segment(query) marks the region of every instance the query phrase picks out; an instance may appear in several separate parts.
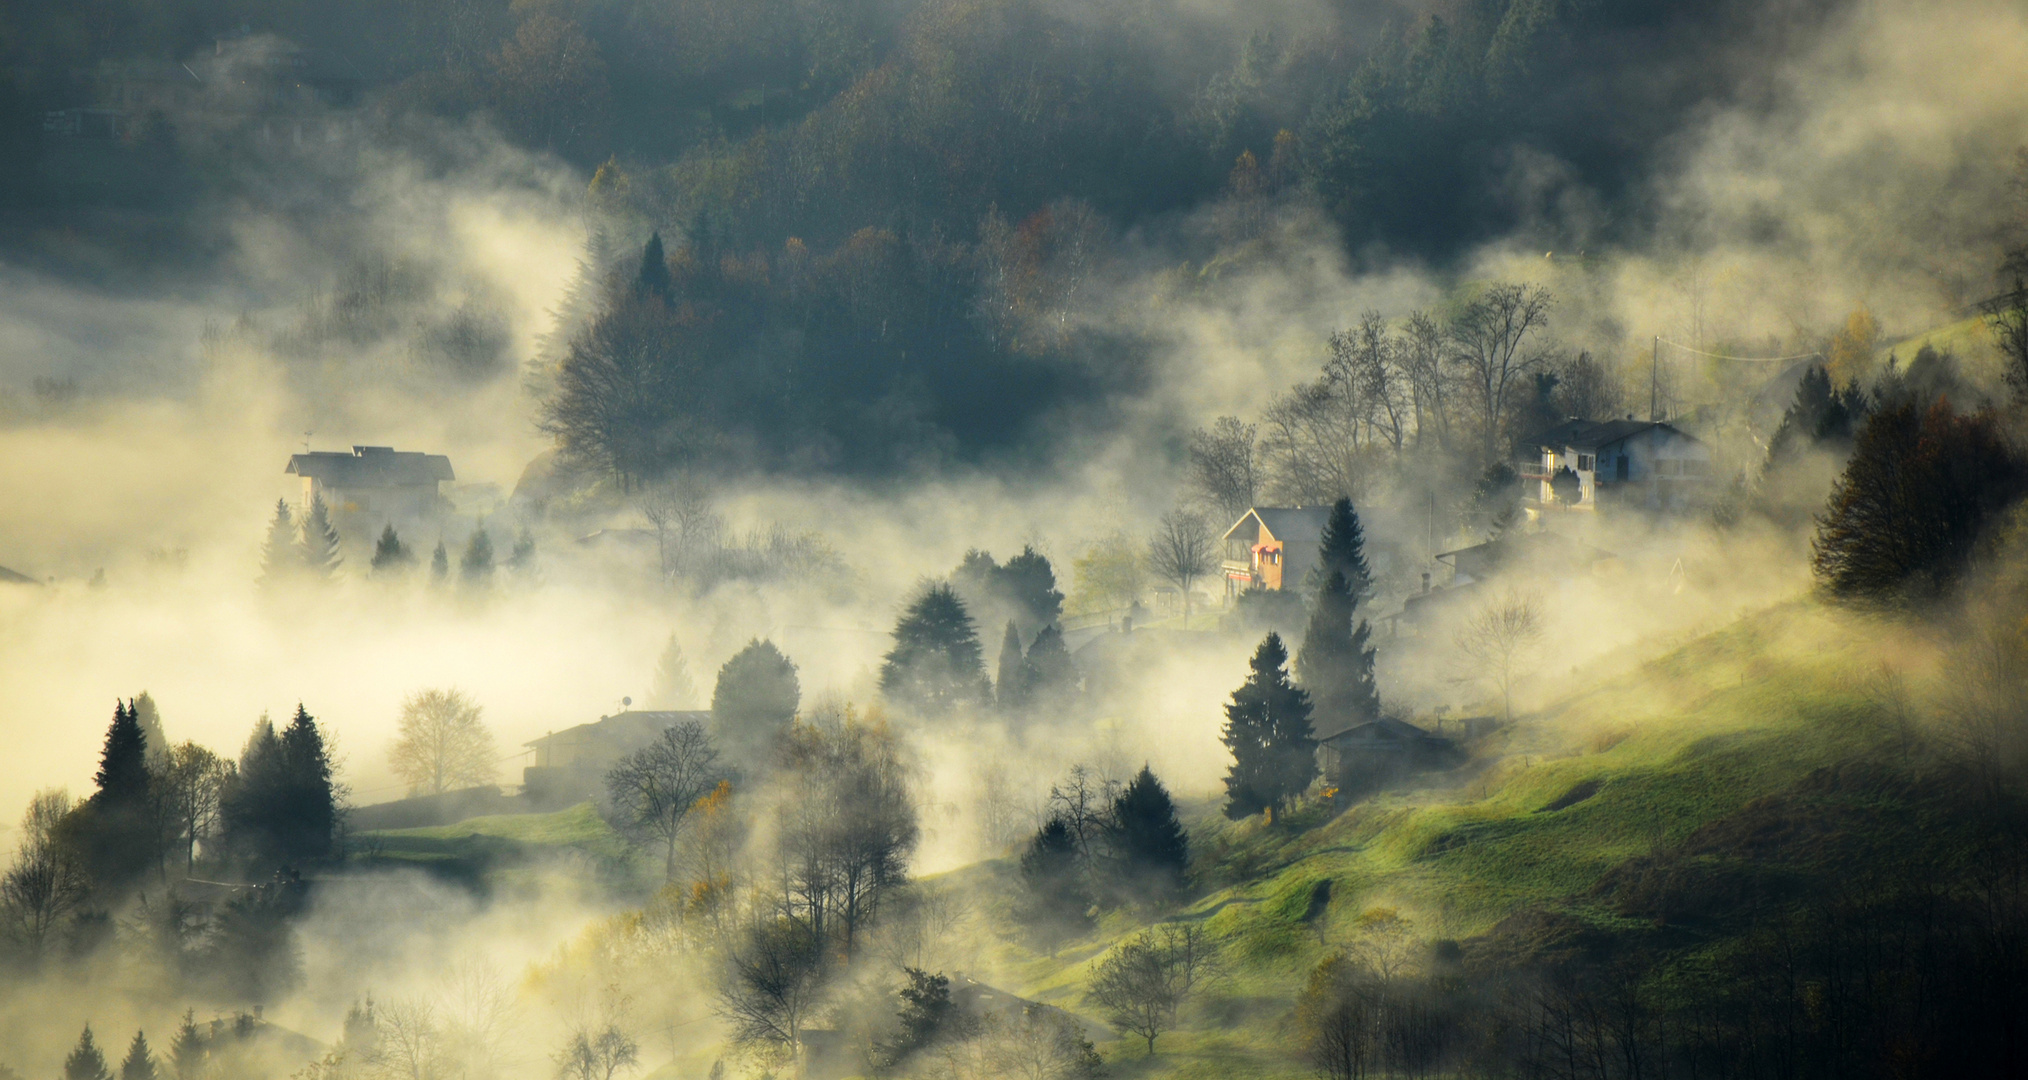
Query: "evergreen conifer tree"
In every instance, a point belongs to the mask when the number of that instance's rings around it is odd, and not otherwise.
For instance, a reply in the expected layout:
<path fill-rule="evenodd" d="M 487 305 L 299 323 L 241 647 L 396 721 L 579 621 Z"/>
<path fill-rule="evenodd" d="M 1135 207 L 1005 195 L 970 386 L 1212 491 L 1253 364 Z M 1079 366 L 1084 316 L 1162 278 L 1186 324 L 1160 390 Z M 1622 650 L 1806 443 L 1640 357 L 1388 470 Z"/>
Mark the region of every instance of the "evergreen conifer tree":
<path fill-rule="evenodd" d="M 884 657 L 879 686 L 889 700 L 927 715 L 942 715 L 959 706 L 988 699 L 989 689 L 983 667 L 980 642 L 965 606 L 946 583 L 932 584 L 906 609 L 893 632 L 895 645 Z"/>
<path fill-rule="evenodd" d="M 256 722 L 240 757 L 233 779 L 221 796 L 220 815 L 225 841 L 240 855 L 263 865 L 280 859 L 272 826 L 286 799 L 287 777 L 280 740 L 266 714 Z"/>
<path fill-rule="evenodd" d="M 86 803 L 78 827 L 89 870 L 96 881 L 116 887 L 136 879 L 158 861 L 162 848 L 155 827 L 153 794 L 154 780 L 147 767 L 146 737 L 133 702 L 116 703 L 115 713 L 104 740 L 100 767 L 94 775 L 96 790 Z"/>
<path fill-rule="evenodd" d="M 1060 617 L 1064 596 L 1056 587 L 1056 579 L 1049 559 L 1025 545 L 1021 553 L 1011 558 L 995 574 L 1000 590 L 1022 609 L 1031 626 L 1041 627 L 1053 623 Z"/>
<path fill-rule="evenodd" d="M 1327 581 L 1330 573 L 1343 574 L 1355 606 L 1371 587 L 1370 569 L 1364 555 L 1364 540 L 1363 527 L 1350 499 L 1341 497 L 1331 508 L 1321 537 L 1319 562 L 1315 571 L 1317 579 L 1312 585 L 1313 590 Z"/>
<path fill-rule="evenodd" d="M 119 1076 L 119 1080 L 157 1080 L 157 1070 L 143 1032 L 137 1031 L 129 1050 L 121 1065 Z"/>
<path fill-rule="evenodd" d="M 286 500 L 278 498 L 274 516 L 270 523 L 262 555 L 262 572 L 258 582 L 264 587 L 275 587 L 295 577 L 301 568 L 301 560 L 296 549 L 296 526 Z"/>
<path fill-rule="evenodd" d="M 710 708 L 717 739 L 735 761 L 748 765 L 763 764 L 769 757 L 776 742 L 794 718 L 801 698 L 796 666 L 769 640 L 755 639 L 720 667 Z"/>
<path fill-rule="evenodd" d="M 467 585 L 477 586 L 490 583 L 494 572 L 494 559 L 493 546 L 488 531 L 481 527 L 473 533 L 460 559 L 460 576 Z"/>
<path fill-rule="evenodd" d="M 1002 709 L 1011 711 L 1022 707 L 1027 701 L 1027 682 L 1021 638 L 1014 620 L 1008 619 L 997 666 L 996 689 L 997 702 Z"/>
<path fill-rule="evenodd" d="M 332 763 L 321 731 L 302 703 L 279 738 L 287 781 L 286 810 L 280 820 L 281 855 L 291 864 L 322 860 L 331 856 L 337 836 L 338 793 L 334 784 Z"/>
<path fill-rule="evenodd" d="M 1078 672 L 1064 642 L 1061 630 L 1052 623 L 1041 630 L 1030 647 L 1023 664 L 1023 673 L 1027 695 L 1032 703 L 1060 706 L 1077 691 Z"/>
<path fill-rule="evenodd" d="M 320 494 L 313 497 L 312 505 L 304 520 L 299 551 L 302 564 L 308 577 L 316 581 L 328 581 L 334 577 L 343 561 L 338 534 L 330 519 L 328 507 Z"/>
<path fill-rule="evenodd" d="M 1181 890 L 1189 859 L 1188 837 L 1179 822 L 1171 796 L 1146 764 L 1116 799 L 1111 818 L 1116 871 L 1129 894 L 1146 897 L 1169 897 Z"/>
<path fill-rule="evenodd" d="M 145 759 L 151 774 L 161 774 L 169 765 L 171 746 L 162 723 L 159 708 L 149 693 L 144 690 L 131 701 L 144 737 Z"/>
<path fill-rule="evenodd" d="M 449 560 L 445 544 L 440 540 L 433 551 L 430 566 L 430 575 L 432 582 L 441 584 L 448 579 L 449 571 Z"/>
<path fill-rule="evenodd" d="M 385 526 L 377 542 L 370 563 L 371 572 L 377 576 L 395 576 L 406 572 L 416 562 L 413 553 L 403 542 L 390 522 Z"/>
<path fill-rule="evenodd" d="M 667 263 L 664 243 L 659 235 L 659 231 L 654 231 L 644 247 L 642 260 L 637 277 L 637 290 L 641 296 L 655 298 L 667 303 L 673 299 L 673 282 Z"/>
<path fill-rule="evenodd" d="M 1086 926 L 1092 901 L 1085 884 L 1080 863 L 1079 843 L 1074 831 L 1062 817 L 1052 816 L 1032 837 L 1020 860 L 1020 872 L 1027 891 L 1027 902 L 1021 906 L 1025 917 L 1050 944 L 1051 949 L 1068 934 Z"/>
<path fill-rule="evenodd" d="M 111 1080 L 104 1057 L 96 1045 L 91 1029 L 87 1023 L 77 1045 L 66 1058 L 64 1064 L 64 1080 Z"/>
<path fill-rule="evenodd" d="M 694 708 L 697 696 L 695 685 L 689 673 L 687 663 L 676 634 L 672 632 L 659 659 L 650 698 L 656 708 L 683 710 Z"/>
<path fill-rule="evenodd" d="M 203 1074 L 206 1054 L 203 1037 L 194 1021 L 194 1010 L 187 1009 L 171 1045 L 171 1059 L 174 1065 L 177 1080 L 201 1080 Z"/>
<path fill-rule="evenodd" d="M 525 578 L 532 574 L 535 568 L 536 550 L 536 543 L 531 531 L 525 525 L 518 533 L 510 551 L 506 566 L 515 576 Z"/>
<path fill-rule="evenodd" d="M 1311 705 L 1307 694 L 1290 683 L 1285 666 L 1288 655 L 1277 634 L 1269 632 L 1252 657 L 1248 679 L 1232 695 L 1221 740 L 1235 758 L 1225 780 L 1227 792 L 1226 817 L 1237 820 L 1266 809 L 1278 807 L 1306 788 L 1317 772 L 1310 719 Z"/>
<path fill-rule="evenodd" d="M 1296 678 L 1311 697 L 1314 717 L 1333 730 L 1379 717 L 1380 705 L 1374 673 L 1375 649 L 1366 646 L 1371 631 L 1364 619 L 1355 628 L 1352 621 L 1355 600 L 1343 575 L 1333 570 L 1319 592 L 1297 660 Z"/>

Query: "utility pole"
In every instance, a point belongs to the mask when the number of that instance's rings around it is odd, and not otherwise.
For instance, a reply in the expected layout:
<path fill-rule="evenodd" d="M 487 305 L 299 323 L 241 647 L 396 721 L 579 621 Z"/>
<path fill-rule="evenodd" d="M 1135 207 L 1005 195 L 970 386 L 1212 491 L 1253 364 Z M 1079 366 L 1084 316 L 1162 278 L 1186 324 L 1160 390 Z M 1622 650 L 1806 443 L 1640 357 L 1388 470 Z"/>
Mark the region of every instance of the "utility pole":
<path fill-rule="evenodd" d="M 1650 422 L 1658 421 L 1658 374 L 1659 352 L 1659 336 L 1655 335 L 1651 349 L 1651 397 Z"/>

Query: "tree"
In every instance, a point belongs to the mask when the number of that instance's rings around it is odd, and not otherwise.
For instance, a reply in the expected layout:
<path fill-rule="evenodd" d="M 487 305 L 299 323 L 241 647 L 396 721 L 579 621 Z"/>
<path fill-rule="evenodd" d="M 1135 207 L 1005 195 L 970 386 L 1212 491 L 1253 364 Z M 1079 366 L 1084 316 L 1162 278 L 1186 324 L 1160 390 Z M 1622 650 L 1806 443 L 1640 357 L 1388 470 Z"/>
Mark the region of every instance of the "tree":
<path fill-rule="evenodd" d="M 1190 483 L 1198 502 L 1221 522 L 1234 522 L 1256 503 L 1260 483 L 1256 425 L 1243 423 L 1236 417 L 1224 416 L 1216 419 L 1210 427 L 1193 432 L 1189 441 Z"/>
<path fill-rule="evenodd" d="M 1177 817 L 1173 800 L 1146 764 L 1115 801 L 1112 813 L 1114 871 L 1130 893 L 1166 899 L 1181 892 L 1189 860 L 1189 840 Z"/>
<path fill-rule="evenodd" d="M 801 699 L 796 667 L 770 640 L 754 639 L 719 669 L 710 708 L 717 739 L 738 762 L 751 765 L 766 761 L 779 738 L 789 729 Z"/>
<path fill-rule="evenodd" d="M 87 1023 L 77 1045 L 66 1058 L 64 1064 L 64 1080 L 112 1080 L 104 1056 L 96 1045 L 91 1029 Z"/>
<path fill-rule="evenodd" d="M 1888 404 L 1868 417 L 1844 471 L 1835 484 L 1811 547 L 1816 578 L 1835 596 L 1884 599 L 1909 586 L 1935 591 L 1956 577 L 1968 561 L 1982 526 L 2021 495 L 2028 477 L 1991 411 L 1959 415 L 1943 400 L 1924 410 L 1911 399 Z"/>
<path fill-rule="evenodd" d="M 447 581 L 449 573 L 449 559 L 445 544 L 440 540 L 432 552 L 430 568 L 430 576 L 432 583 L 440 584 Z"/>
<path fill-rule="evenodd" d="M 1557 421 L 1572 418 L 1605 420 L 1622 414 L 1625 402 L 1625 390 L 1617 374 L 1606 364 L 1587 351 L 1580 351 L 1575 357 L 1561 366 L 1556 373 L 1555 403 L 1559 414 Z"/>
<path fill-rule="evenodd" d="M 407 572 L 415 563 L 415 554 L 400 540 L 391 523 L 385 526 L 376 544 L 370 563 L 371 572 L 377 576 L 396 576 Z"/>
<path fill-rule="evenodd" d="M 289 782 L 288 812 L 282 819 L 283 852 L 291 863 L 323 860 L 333 853 L 337 839 L 339 788 L 334 781 L 333 768 L 323 735 L 313 718 L 301 703 L 279 738 Z"/>
<path fill-rule="evenodd" d="M 2006 380 L 2017 400 L 2028 400 L 2028 285 L 2021 276 L 2015 276 L 2012 288 L 1984 304 L 1984 316 L 1995 345 L 2002 356 Z"/>
<path fill-rule="evenodd" d="M 961 706 L 986 700 L 989 691 L 982 663 L 980 644 L 966 607 L 947 583 L 932 583 L 906 608 L 893 633 L 895 644 L 883 659 L 879 687 L 888 699 L 925 715 L 945 715 Z"/>
<path fill-rule="evenodd" d="M 1060 618 L 1064 597 L 1056 587 L 1055 575 L 1048 558 L 1025 545 L 1021 553 L 999 565 L 988 551 L 970 550 L 950 577 L 951 588 L 971 614 L 983 621 L 997 621 L 1004 616 L 1015 620 L 1024 638 Z"/>
<path fill-rule="evenodd" d="M 1350 498 L 1340 498 L 1331 506 L 1320 540 L 1317 586 L 1321 586 L 1329 574 L 1336 572 L 1343 576 L 1355 605 L 1370 591 L 1372 584 L 1370 569 L 1364 555 L 1364 537 L 1362 524 Z"/>
<path fill-rule="evenodd" d="M 89 899 L 91 884 L 89 874 L 61 827 L 74 811 L 69 796 L 61 790 L 45 790 L 33 796 L 22 822 L 21 838 L 13 863 L 0 879 L 0 930 L 20 947 L 31 961 L 39 960 L 54 934 Z"/>
<path fill-rule="evenodd" d="M 116 702 L 115 713 L 104 740 L 100 766 L 94 777 L 96 791 L 82 806 L 73 825 L 92 877 L 100 884 L 119 888 L 159 863 L 162 844 L 159 828 L 156 779 L 148 770 L 146 738 L 135 704 Z"/>
<path fill-rule="evenodd" d="M 1794 395 L 1769 443 L 1766 467 L 1771 470 L 1796 459 L 1804 449 L 1829 445 L 1843 452 L 1866 413 L 1866 400 L 1854 382 L 1841 392 L 1834 386 L 1828 373 L 1822 365 L 1813 364 L 1804 371 Z"/>
<path fill-rule="evenodd" d="M 120 1067 L 119 1080 L 156 1080 L 157 1069 L 143 1033 L 138 1030 Z"/>
<path fill-rule="evenodd" d="M 1072 564 L 1079 610 L 1088 611 L 1109 611 L 1133 608 L 1145 591 L 1145 573 L 1144 544 L 1130 533 L 1120 529 L 1095 542 Z"/>
<path fill-rule="evenodd" d="M 460 559 L 459 569 L 461 578 L 466 585 L 475 587 L 490 584 L 494 573 L 494 555 L 492 542 L 486 529 L 482 527 L 474 530 Z"/>
<path fill-rule="evenodd" d="M 684 721 L 664 730 L 654 742 L 620 759 L 604 777 L 609 807 L 619 831 L 640 839 L 659 842 L 665 853 L 665 881 L 675 880 L 677 842 L 689 812 L 722 780 L 717 754 L 700 722 Z"/>
<path fill-rule="evenodd" d="M 419 690 L 404 700 L 398 722 L 398 735 L 387 753 L 392 771 L 409 785 L 410 795 L 433 795 L 492 783 L 497 775 L 496 747 L 491 733 L 482 722 L 482 708 L 459 690 Z"/>
<path fill-rule="evenodd" d="M 1311 706 L 1308 694 L 1290 683 L 1285 666 L 1288 655 L 1278 635 L 1270 631 L 1252 657 L 1248 679 L 1234 693 L 1225 710 L 1227 719 L 1221 740 L 1235 758 L 1225 780 L 1228 799 L 1223 813 L 1234 821 L 1267 809 L 1281 807 L 1310 784 L 1317 771 L 1310 718 Z"/>
<path fill-rule="evenodd" d="M 1539 601 L 1532 595 L 1509 589 L 1480 606 L 1454 636 L 1455 645 L 1482 677 L 1492 682 L 1502 697 L 1504 719 L 1512 721 L 1512 688 L 1526 660 L 1541 638 L 1543 631 Z"/>
<path fill-rule="evenodd" d="M 301 704 L 283 732 L 277 733 L 265 716 L 258 720 L 241 756 L 236 778 L 222 798 L 221 815 L 227 844 L 258 865 L 281 867 L 323 859 L 332 853 L 337 831 L 339 787 L 334 783 L 328 751 L 314 719 Z"/>
<path fill-rule="evenodd" d="M 219 828 L 221 801 L 224 792 L 231 784 L 236 771 L 234 763 L 195 743 L 187 741 L 173 748 L 169 767 L 163 779 L 169 806 L 172 837 L 181 842 L 186 853 L 186 874 L 194 869 L 194 853 L 197 845 L 210 839 Z"/>
<path fill-rule="evenodd" d="M 691 325 L 657 297 L 624 296 L 572 342 L 558 370 L 556 391 L 543 406 L 541 429 L 556 438 L 561 455 L 611 473 L 624 489 L 687 463 L 709 445 L 713 435 L 702 388 L 712 373 L 700 328 Z"/>
<path fill-rule="evenodd" d="M 1153 1057 L 1157 1036 L 1174 1026 L 1176 1014 L 1186 992 L 1183 976 L 1172 956 L 1146 932 L 1113 949 L 1092 971 L 1085 994 L 1086 1000 L 1099 1007 L 1114 1026 L 1145 1038 L 1148 1057 Z"/>
<path fill-rule="evenodd" d="M 1031 703 L 1059 708 L 1078 691 L 1079 673 L 1064 642 L 1061 629 L 1053 624 L 1044 627 L 1037 635 L 1023 660 L 1021 677 L 1025 687 L 1025 695 Z"/>
<path fill-rule="evenodd" d="M 525 525 L 517 533 L 506 563 L 508 570 L 516 577 L 523 580 L 529 580 L 536 570 L 536 543 L 531 531 Z"/>
<path fill-rule="evenodd" d="M 645 297 L 655 298 L 670 304 L 675 300 L 674 283 L 670 273 L 664 244 L 658 230 L 654 230 L 644 246 L 641 262 L 634 283 L 635 290 Z"/>
<path fill-rule="evenodd" d="M 1026 705 L 1028 684 L 1023 666 L 1024 655 L 1020 635 L 1014 620 L 1009 619 L 1006 624 L 1002 647 L 999 655 L 995 685 L 997 702 L 1001 709 L 1011 711 Z"/>
<path fill-rule="evenodd" d="M 328 581 L 335 577 L 342 562 L 339 537 L 330 517 L 329 510 L 320 493 L 313 496 L 311 507 L 303 523 L 301 540 L 298 550 L 306 578 L 313 581 Z"/>
<path fill-rule="evenodd" d="M 897 992 L 903 1003 L 897 1014 L 895 1031 L 875 1043 L 873 1056 L 877 1069 L 891 1070 L 901 1065 L 914 1055 L 948 1039 L 963 1039 L 975 1034 L 980 1026 L 977 1020 L 967 1015 L 951 998 L 948 978 L 940 973 L 931 974 L 909 966 L 902 971 L 908 982 Z"/>
<path fill-rule="evenodd" d="M 1085 882 L 1079 842 L 1070 824 L 1061 816 L 1052 815 L 1031 838 L 1019 861 L 1020 872 L 1027 891 L 1028 902 L 1023 906 L 1024 917 L 1050 944 L 1053 956 L 1055 945 L 1069 932 L 1083 929 L 1088 923 L 1087 913 L 1093 902 Z"/>
<path fill-rule="evenodd" d="M 1374 672 L 1375 649 L 1367 646 L 1371 631 L 1365 619 L 1353 626 L 1354 597 L 1343 573 L 1333 569 L 1318 595 L 1296 663 L 1296 676 L 1311 698 L 1313 714 L 1329 722 L 1331 729 L 1380 718 L 1380 704 Z"/>
<path fill-rule="evenodd" d="M 1477 414 L 1483 460 L 1490 462 L 1500 460 L 1500 437 L 1518 386 L 1545 361 L 1544 354 L 1525 351 L 1529 337 L 1545 328 L 1554 296 L 1539 286 L 1500 283 L 1490 286 L 1470 302 L 1451 323 L 1449 336 Z"/>
<path fill-rule="evenodd" d="M 263 548 L 262 559 L 262 572 L 258 582 L 265 588 L 274 588 L 296 577 L 303 564 L 296 550 L 296 528 L 292 513 L 285 499 L 278 499 Z"/>
<path fill-rule="evenodd" d="M 206 1050 L 203 1037 L 194 1021 L 194 1010 L 187 1009 L 171 1045 L 171 1059 L 174 1063 L 177 1080 L 201 1080 L 204 1069 Z"/>
<path fill-rule="evenodd" d="M 794 1054 L 800 1045 L 803 1027 L 820 1002 L 826 968 L 821 942 L 807 925 L 791 918 L 765 919 L 748 928 L 726 954 L 726 970 L 720 981 L 716 1013 L 730 1025 L 733 1042 L 744 1047 L 769 1047 L 779 1053 Z"/>
<path fill-rule="evenodd" d="M 848 709 L 841 720 L 794 725 L 783 751 L 782 795 L 776 807 L 776 858 L 786 887 L 782 908 L 807 925 L 821 942 L 835 941 L 849 961 L 861 930 L 875 919 L 890 893 L 906 883 L 909 861 L 921 835 L 902 746 L 884 722 L 859 722 Z"/>
<path fill-rule="evenodd" d="M 1214 540 L 1203 517 L 1178 508 L 1164 515 L 1157 532 L 1150 537 L 1147 546 L 1147 558 L 1151 572 L 1159 579 L 1174 584 L 1182 595 L 1184 625 L 1188 622 L 1192 588 L 1197 580 L 1215 571 L 1218 564 Z"/>
<path fill-rule="evenodd" d="M 615 1024 L 608 1023 L 596 1030 L 585 1027 L 578 1027 L 553 1059 L 559 1080 L 611 1080 L 620 1070 L 633 1068 L 638 1062 L 638 1044 Z"/>
<path fill-rule="evenodd" d="M 523 18 L 513 35 L 490 58 L 490 102 L 506 126 L 523 144 L 553 151 L 582 165 L 600 160 L 606 139 L 605 125 L 611 112 L 611 89 L 599 47 L 576 23 L 545 10 Z"/>
<path fill-rule="evenodd" d="M 167 768 L 172 744 L 168 741 L 158 706 L 150 694 L 144 691 L 132 699 L 135 718 L 141 729 L 144 739 L 144 760 L 150 774 L 157 774 Z"/>
<path fill-rule="evenodd" d="M 659 658 L 649 699 L 656 708 L 681 710 L 693 708 L 696 702 L 697 693 L 677 636 L 672 631 Z"/>

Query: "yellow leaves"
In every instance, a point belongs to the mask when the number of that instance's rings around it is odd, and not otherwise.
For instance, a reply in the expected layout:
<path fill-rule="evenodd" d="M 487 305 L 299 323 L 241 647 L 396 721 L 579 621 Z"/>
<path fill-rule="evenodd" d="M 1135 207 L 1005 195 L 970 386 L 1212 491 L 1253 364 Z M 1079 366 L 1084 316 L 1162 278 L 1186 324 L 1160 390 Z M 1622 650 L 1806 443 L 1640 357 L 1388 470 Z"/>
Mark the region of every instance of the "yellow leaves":
<path fill-rule="evenodd" d="M 1881 326 L 1862 301 L 1849 315 L 1844 326 L 1833 336 L 1826 367 L 1834 386 L 1840 386 L 1869 374 L 1874 353 L 1879 346 Z"/>

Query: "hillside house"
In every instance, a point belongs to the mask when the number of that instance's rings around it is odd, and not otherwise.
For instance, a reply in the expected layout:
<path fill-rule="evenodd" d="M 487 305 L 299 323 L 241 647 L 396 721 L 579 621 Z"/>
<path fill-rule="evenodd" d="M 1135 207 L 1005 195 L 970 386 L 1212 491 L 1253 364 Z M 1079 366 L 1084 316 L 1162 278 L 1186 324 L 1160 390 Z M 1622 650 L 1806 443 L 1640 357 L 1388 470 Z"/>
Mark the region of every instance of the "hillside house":
<path fill-rule="evenodd" d="M 1317 739 L 1317 764 L 1327 783 L 1340 788 L 1354 788 L 1406 773 L 1445 768 L 1456 763 L 1457 751 L 1452 741 L 1405 722 L 1387 717 L 1354 724 Z"/>
<path fill-rule="evenodd" d="M 439 485 L 456 478 L 446 455 L 397 451 L 387 446 L 354 446 L 350 453 L 322 451 L 292 455 L 284 473 L 301 477 L 300 507 L 307 512 L 314 498 L 321 496 L 341 531 L 369 535 L 387 523 L 400 530 L 407 526 L 437 523 L 447 509 Z"/>
<path fill-rule="evenodd" d="M 1257 587 L 1276 590 L 1300 587 L 1310 569 L 1318 564 L 1322 534 L 1330 510 L 1326 507 L 1258 508 L 1250 508 L 1221 538 L 1221 573 L 1225 580 L 1225 596 L 1229 602 L 1247 588 Z"/>
<path fill-rule="evenodd" d="M 534 753 L 534 763 L 524 768 L 523 794 L 532 804 L 570 805 L 601 794 L 605 773 L 624 756 L 646 747 L 678 724 L 689 720 L 709 725 L 710 713 L 701 711 L 628 710 L 546 735 L 522 744 Z"/>
<path fill-rule="evenodd" d="M 1617 505 L 1669 511 L 1695 505 L 1704 495 L 1711 481 L 1711 452 L 1705 443 L 1665 422 L 1628 419 L 1601 422 L 1574 418 L 1517 444 L 1517 462 L 1526 498 L 1534 507 L 1589 511 Z M 1567 469 L 1575 476 L 1576 486 L 1561 493 L 1554 488 L 1558 472 Z"/>

